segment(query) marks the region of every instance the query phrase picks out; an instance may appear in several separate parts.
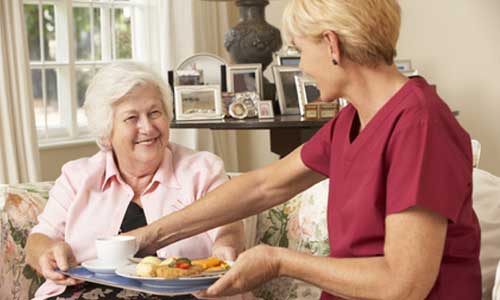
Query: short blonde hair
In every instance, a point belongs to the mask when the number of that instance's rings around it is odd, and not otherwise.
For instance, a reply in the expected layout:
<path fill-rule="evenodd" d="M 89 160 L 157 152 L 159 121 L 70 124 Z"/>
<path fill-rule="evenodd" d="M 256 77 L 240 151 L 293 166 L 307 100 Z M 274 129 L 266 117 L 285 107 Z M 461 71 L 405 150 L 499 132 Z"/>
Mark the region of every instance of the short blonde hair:
<path fill-rule="evenodd" d="M 383 63 L 391 65 L 396 54 L 396 46 L 399 34 L 401 19 L 401 10 L 397 0 L 293 0 L 288 4 L 283 17 L 283 30 L 285 40 L 290 44 L 295 36 L 309 38 L 319 41 L 325 31 L 331 30 L 337 34 L 342 55 L 354 62 L 363 65 L 375 67 Z"/>
<path fill-rule="evenodd" d="M 160 76 L 151 69 L 140 63 L 134 62 L 116 62 L 108 65 L 99 70 L 92 80 L 87 89 L 83 106 L 88 121 L 88 125 L 91 135 L 94 136 L 99 147 L 104 150 L 109 150 L 107 143 L 110 137 L 112 130 L 114 114 L 114 106 L 119 100 L 133 89 L 138 86 L 150 84 L 156 87 L 161 95 L 164 111 L 167 116 L 168 120 L 172 120 L 172 94 L 170 89 Z"/>

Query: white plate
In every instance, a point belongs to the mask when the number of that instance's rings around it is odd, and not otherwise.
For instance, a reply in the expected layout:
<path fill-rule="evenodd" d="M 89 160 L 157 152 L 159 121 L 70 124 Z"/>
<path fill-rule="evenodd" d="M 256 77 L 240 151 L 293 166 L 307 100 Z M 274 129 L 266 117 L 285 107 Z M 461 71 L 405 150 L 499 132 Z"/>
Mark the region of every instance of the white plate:
<path fill-rule="evenodd" d="M 91 272 L 101 275 L 109 275 L 107 276 L 115 275 L 116 266 L 114 266 L 108 265 L 102 262 L 97 259 L 93 259 L 93 260 L 84 261 L 81 265 L 85 268 Z"/>
<path fill-rule="evenodd" d="M 173 279 L 169 279 L 154 277 L 141 277 L 136 275 L 136 264 L 128 264 L 130 265 L 123 266 L 116 269 L 115 273 L 120 276 L 140 281 L 142 285 L 149 287 L 182 287 L 203 286 L 210 285 L 218 279 L 224 274 L 220 272 L 214 273 L 205 273 L 200 276 L 188 277 L 184 277 Z"/>
<path fill-rule="evenodd" d="M 204 84 L 207 85 L 221 85 L 221 81 L 220 66 L 227 64 L 224 60 L 218 56 L 208 53 L 200 53 L 195 55 L 188 57 L 177 66 L 177 70 L 191 70 L 193 67 L 193 65 L 196 65 L 196 69 L 203 70 Z"/>

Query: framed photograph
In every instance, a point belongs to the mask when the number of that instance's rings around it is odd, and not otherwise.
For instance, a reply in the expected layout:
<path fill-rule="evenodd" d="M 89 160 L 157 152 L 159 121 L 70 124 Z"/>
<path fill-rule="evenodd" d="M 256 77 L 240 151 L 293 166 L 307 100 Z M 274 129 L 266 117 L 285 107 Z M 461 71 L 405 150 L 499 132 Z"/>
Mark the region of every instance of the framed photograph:
<path fill-rule="evenodd" d="M 236 101 L 237 102 L 233 102 L 229 107 L 229 113 L 232 118 L 239 119 L 243 119 L 248 117 L 248 110 L 246 105 L 242 102 Z"/>
<path fill-rule="evenodd" d="M 316 82 L 311 78 L 299 75 L 300 76 L 295 76 L 295 83 L 298 96 L 299 105 L 299 109 L 300 115 L 304 116 L 305 112 L 304 108 L 306 103 L 307 104 L 315 102 L 318 102 L 320 97 L 320 92 L 316 85 Z"/>
<path fill-rule="evenodd" d="M 226 69 L 227 87 L 228 92 L 238 93 L 247 92 L 255 92 L 262 98 L 263 94 L 262 81 L 262 64 L 238 64 L 236 65 L 228 65 Z"/>
<path fill-rule="evenodd" d="M 235 100 L 235 94 L 230 92 L 224 92 L 221 94 L 222 100 L 222 107 L 223 113 L 226 117 L 229 116 L 230 116 L 229 111 L 229 107 Z"/>
<path fill-rule="evenodd" d="M 413 70 L 404 71 L 400 72 L 404 75 L 408 77 L 412 77 L 420 75 L 419 74 L 417 70 L 415 70 L 411 69 Z"/>
<path fill-rule="evenodd" d="M 243 93 L 236 93 L 235 96 L 235 102 L 240 102 L 244 104 L 247 108 L 248 112 L 247 117 L 251 118 L 259 116 L 258 115 L 257 107 L 257 103 L 260 99 L 260 96 L 255 92 L 245 92 Z"/>
<path fill-rule="evenodd" d="M 174 88 L 175 98 L 175 111 L 177 120 L 194 120 L 217 119 L 221 119 L 224 115 L 222 110 L 222 106 L 220 86 L 216 85 L 195 86 L 177 86 Z"/>
<path fill-rule="evenodd" d="M 411 60 L 407 59 L 403 59 L 405 60 L 395 60 L 394 62 L 397 67 L 397 69 L 401 72 L 406 72 L 412 70 L 412 65 Z"/>
<path fill-rule="evenodd" d="M 175 72 L 176 76 L 175 85 L 202 85 L 204 84 L 203 75 L 203 70 L 196 70 L 192 69 L 194 70 L 178 70 Z"/>
<path fill-rule="evenodd" d="M 300 114 L 300 108 L 298 95 L 295 80 L 295 76 L 299 76 L 303 74 L 298 67 L 282 66 L 273 66 L 273 71 L 276 88 L 279 104 L 280 110 L 282 115 L 296 115 Z"/>
<path fill-rule="evenodd" d="M 340 98 L 337 100 L 339 104 L 339 110 L 347 106 L 348 104 L 348 100 L 344 98 Z"/>
<path fill-rule="evenodd" d="M 287 50 L 276 52 L 274 54 L 274 60 L 276 65 L 283 66 L 294 66 L 298 67 L 300 62 L 300 53 L 296 50 L 292 48 L 285 49 Z"/>
<path fill-rule="evenodd" d="M 272 118 L 274 117 L 273 106 L 272 101 L 268 100 L 264 101 L 258 101 L 257 103 L 258 117 L 261 118 Z"/>
<path fill-rule="evenodd" d="M 219 56 L 209 53 L 198 53 L 184 59 L 176 68 L 176 70 L 201 70 L 203 73 L 203 78 L 204 84 L 209 85 L 222 85 L 221 78 L 221 66 L 226 64 L 227 62 Z"/>
<path fill-rule="evenodd" d="M 284 66 L 294 66 L 298 67 L 300 63 L 300 55 L 277 55 L 276 58 L 277 65 Z"/>

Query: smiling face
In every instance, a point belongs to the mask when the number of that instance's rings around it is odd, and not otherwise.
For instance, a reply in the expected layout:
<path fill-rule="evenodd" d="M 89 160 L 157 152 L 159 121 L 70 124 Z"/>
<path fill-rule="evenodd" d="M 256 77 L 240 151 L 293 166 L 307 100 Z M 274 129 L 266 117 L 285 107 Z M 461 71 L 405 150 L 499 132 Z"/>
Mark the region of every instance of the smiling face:
<path fill-rule="evenodd" d="M 163 158 L 165 149 L 168 143 L 169 137 L 169 122 L 162 103 L 161 96 L 157 88 L 149 84 L 134 87 L 130 92 L 120 99 L 114 107 L 113 127 L 110 139 L 111 146 L 118 161 L 120 168 L 130 166 L 134 169 L 141 165 L 146 169 L 156 169 L 160 164 Z"/>
<path fill-rule="evenodd" d="M 342 87 L 345 81 L 345 74 L 340 66 L 335 66 L 332 62 L 334 58 L 338 61 L 339 59 L 335 57 L 331 50 L 331 44 L 326 38 L 319 41 L 315 41 L 310 38 L 300 37 L 295 37 L 293 40 L 295 45 L 301 53 L 300 65 L 299 66 L 304 73 L 312 77 L 315 81 L 317 86 L 321 93 L 320 99 L 323 101 L 332 101 L 338 98 L 342 97 L 341 92 Z"/>

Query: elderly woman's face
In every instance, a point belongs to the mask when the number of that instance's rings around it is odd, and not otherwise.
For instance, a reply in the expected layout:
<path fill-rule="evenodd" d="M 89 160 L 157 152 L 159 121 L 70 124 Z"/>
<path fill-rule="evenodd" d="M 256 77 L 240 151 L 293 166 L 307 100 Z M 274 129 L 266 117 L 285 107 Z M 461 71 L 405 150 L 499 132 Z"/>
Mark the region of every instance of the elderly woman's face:
<path fill-rule="evenodd" d="M 111 145 L 119 162 L 151 164 L 160 164 L 163 158 L 164 152 L 169 140 L 169 126 L 168 119 L 162 104 L 161 95 L 157 88 L 148 84 L 149 85 L 138 86 L 134 88 L 115 105 L 114 112 L 113 127 L 111 137 Z"/>

